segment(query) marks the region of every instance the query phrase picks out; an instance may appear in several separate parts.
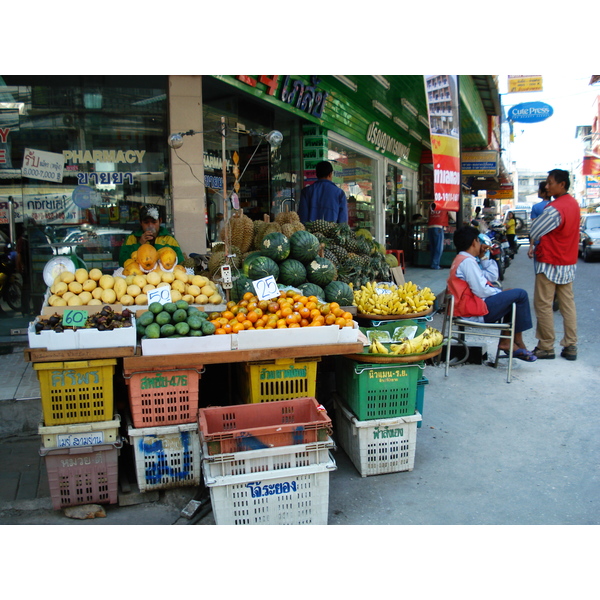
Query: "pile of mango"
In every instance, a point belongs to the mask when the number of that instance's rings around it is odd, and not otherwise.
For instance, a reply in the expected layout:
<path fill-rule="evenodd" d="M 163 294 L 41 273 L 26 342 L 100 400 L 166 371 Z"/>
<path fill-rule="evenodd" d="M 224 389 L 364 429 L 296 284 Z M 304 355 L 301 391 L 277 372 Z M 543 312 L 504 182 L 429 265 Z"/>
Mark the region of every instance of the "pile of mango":
<path fill-rule="evenodd" d="M 223 299 L 214 282 L 203 276 L 197 275 L 188 275 L 184 267 L 176 268 L 171 272 L 159 270 L 134 275 L 120 276 L 105 275 L 98 269 L 88 270 L 84 268 L 77 269 L 74 273 L 65 270 L 56 277 L 51 287 L 48 302 L 49 306 L 71 306 L 113 304 L 118 303 L 127 306 L 148 304 L 148 291 L 167 285 L 170 289 L 172 302 L 183 300 L 188 304 L 217 305 L 222 303 Z"/>

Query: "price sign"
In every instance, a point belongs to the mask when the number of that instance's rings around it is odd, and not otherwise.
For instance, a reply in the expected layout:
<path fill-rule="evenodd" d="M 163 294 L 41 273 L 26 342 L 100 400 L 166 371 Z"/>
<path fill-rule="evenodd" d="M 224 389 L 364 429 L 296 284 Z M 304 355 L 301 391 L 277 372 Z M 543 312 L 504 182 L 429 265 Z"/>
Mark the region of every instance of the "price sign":
<path fill-rule="evenodd" d="M 259 301 L 264 300 L 268 300 L 279 296 L 280 292 L 274 277 L 271 275 L 263 278 L 252 282 L 258 299 Z"/>
<path fill-rule="evenodd" d="M 69 309 L 64 312 L 62 320 L 63 324 L 63 327 L 84 327 L 89 315 L 86 311 L 74 309 Z"/>
<path fill-rule="evenodd" d="M 154 302 L 158 302 L 164 305 L 164 304 L 172 302 L 171 295 L 171 290 L 169 286 L 164 286 L 147 291 L 147 298 L 148 304 L 152 304 Z"/>

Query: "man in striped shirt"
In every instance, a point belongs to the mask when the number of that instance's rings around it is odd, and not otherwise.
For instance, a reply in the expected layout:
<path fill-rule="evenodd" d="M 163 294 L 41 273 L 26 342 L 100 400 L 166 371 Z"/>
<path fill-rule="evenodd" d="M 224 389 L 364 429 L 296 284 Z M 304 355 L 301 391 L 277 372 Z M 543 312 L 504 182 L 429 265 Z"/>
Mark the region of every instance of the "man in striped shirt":
<path fill-rule="evenodd" d="M 568 172 L 560 169 L 549 171 L 545 189 L 553 199 L 532 223 L 530 235 L 531 242 L 528 253 L 529 258 L 534 258 L 535 275 L 534 306 L 537 320 L 536 329 L 537 345 L 533 352 L 539 359 L 555 359 L 554 344 L 555 340 L 554 321 L 552 306 L 555 294 L 558 301 L 564 324 L 564 336 L 560 343 L 564 347 L 560 355 L 568 360 L 577 360 L 577 333 L 576 310 L 573 291 L 573 284 L 578 254 L 580 211 L 578 203 L 568 192 L 570 181 Z"/>

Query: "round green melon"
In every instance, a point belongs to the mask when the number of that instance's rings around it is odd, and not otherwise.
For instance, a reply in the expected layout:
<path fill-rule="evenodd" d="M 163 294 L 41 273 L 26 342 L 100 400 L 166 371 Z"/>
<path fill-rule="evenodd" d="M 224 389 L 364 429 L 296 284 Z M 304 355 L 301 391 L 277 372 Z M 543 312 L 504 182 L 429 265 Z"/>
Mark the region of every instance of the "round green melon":
<path fill-rule="evenodd" d="M 235 303 L 241 300 L 246 292 L 250 292 L 255 293 L 254 287 L 251 279 L 241 274 L 238 278 L 233 281 L 232 287 L 230 291 L 230 297 Z"/>
<path fill-rule="evenodd" d="M 330 260 L 323 257 L 317 256 L 306 265 L 307 282 L 313 283 L 323 288 L 324 288 L 335 279 L 337 272 L 336 268 Z"/>
<path fill-rule="evenodd" d="M 320 245 L 319 239 L 308 231 L 304 230 L 300 230 L 293 233 L 289 239 L 290 245 L 290 253 L 289 257 L 300 261 L 305 264 L 314 259 L 318 252 Z"/>
<path fill-rule="evenodd" d="M 306 269 L 302 263 L 295 259 L 287 259 L 279 264 L 279 275 L 278 282 L 288 286 L 296 287 L 306 281 Z"/>
<path fill-rule="evenodd" d="M 352 289 L 348 284 L 341 281 L 333 281 L 324 288 L 325 298 L 326 302 L 336 302 L 341 306 L 352 306 L 354 303 L 354 293 Z"/>
<path fill-rule="evenodd" d="M 249 253 L 244 260 L 242 266 L 242 271 L 245 276 L 248 277 L 248 272 L 249 266 L 253 260 L 263 255 L 262 252 L 258 251 L 254 251 L 250 253 Z"/>
<path fill-rule="evenodd" d="M 254 281 L 271 275 L 276 279 L 279 277 L 279 265 L 272 259 L 265 256 L 259 256 L 251 261 L 248 267 L 248 277 Z"/>
<path fill-rule="evenodd" d="M 277 262 L 280 262 L 288 258 L 290 251 L 290 243 L 287 237 L 283 233 L 277 232 L 271 232 L 264 237 L 261 243 L 261 251 L 263 255 L 268 257 Z"/>
<path fill-rule="evenodd" d="M 324 291 L 321 287 L 317 285 L 312 283 L 307 282 L 298 286 L 298 289 L 306 296 L 315 296 L 321 300 L 325 300 L 325 296 Z"/>

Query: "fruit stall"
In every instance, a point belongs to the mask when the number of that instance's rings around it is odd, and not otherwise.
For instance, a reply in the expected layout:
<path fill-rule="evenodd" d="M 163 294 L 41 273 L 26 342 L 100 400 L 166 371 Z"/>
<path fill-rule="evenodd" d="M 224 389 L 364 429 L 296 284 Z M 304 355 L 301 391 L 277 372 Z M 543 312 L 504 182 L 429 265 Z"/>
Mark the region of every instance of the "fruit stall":
<path fill-rule="evenodd" d="M 295 213 L 281 213 L 274 222 L 249 220 L 241 211 L 233 215 L 225 229 L 223 242 L 215 246 L 204 264 L 190 259 L 179 265 L 175 254 L 142 245 L 121 268 L 111 274 L 63 263 L 50 265 L 46 280 L 48 287 L 42 312 L 29 326 L 26 359 L 32 363 L 40 382 L 43 421 L 39 427 L 54 509 L 86 503 L 116 504 L 131 487 L 147 494 L 173 487 L 192 486 L 208 489 L 216 524 L 327 524 L 329 475 L 337 469 L 333 449 L 342 447 L 361 476 L 413 470 L 417 431 L 422 421 L 425 361 L 441 352 L 441 334 L 427 322 L 436 296 L 412 282 L 393 284 L 391 270 L 398 264 L 365 232 L 355 232 L 346 225 L 318 221 L 302 225 Z M 321 396 L 320 377 L 335 373 L 334 388 Z M 210 376 L 217 368 L 225 370 L 217 386 L 210 387 Z M 307 494 L 314 500 L 308 504 L 299 500 Z"/>

